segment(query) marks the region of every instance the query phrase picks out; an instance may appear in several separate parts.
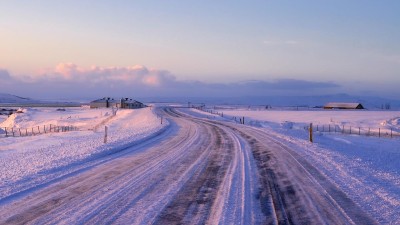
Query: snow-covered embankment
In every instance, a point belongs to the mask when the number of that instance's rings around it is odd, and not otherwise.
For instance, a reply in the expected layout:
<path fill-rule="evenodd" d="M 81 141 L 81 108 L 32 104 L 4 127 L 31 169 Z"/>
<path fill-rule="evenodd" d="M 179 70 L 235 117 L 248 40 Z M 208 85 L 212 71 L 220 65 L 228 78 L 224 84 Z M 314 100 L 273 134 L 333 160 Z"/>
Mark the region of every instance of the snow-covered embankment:
<path fill-rule="evenodd" d="M 119 110 L 116 116 L 107 122 L 108 130 L 108 139 L 107 144 L 104 144 L 104 128 L 94 131 L 89 130 L 106 118 L 111 114 L 106 109 L 98 110 L 93 110 L 85 108 L 69 109 L 65 111 L 57 111 L 54 109 L 30 109 L 21 114 L 15 115 L 0 123 L 0 127 L 14 126 L 22 128 L 47 124 L 67 124 L 82 127 L 82 131 L 59 133 L 49 133 L 40 135 L 24 137 L 16 137 L 0 138 L 0 199 L 43 183 L 47 179 L 54 179 L 68 172 L 72 164 L 77 165 L 87 162 L 119 150 L 126 146 L 139 141 L 156 133 L 168 126 L 168 122 L 161 124 L 154 111 L 148 108 L 133 110 Z M 58 175 L 54 175 L 56 170 Z"/>

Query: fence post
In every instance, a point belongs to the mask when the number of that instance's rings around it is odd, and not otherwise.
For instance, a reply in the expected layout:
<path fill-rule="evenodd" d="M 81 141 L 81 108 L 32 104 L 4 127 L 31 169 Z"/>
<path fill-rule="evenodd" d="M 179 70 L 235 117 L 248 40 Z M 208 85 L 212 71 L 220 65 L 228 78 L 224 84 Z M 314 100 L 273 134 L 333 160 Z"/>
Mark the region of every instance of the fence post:
<path fill-rule="evenodd" d="M 39 126 L 37 126 L 38 130 L 39 135 L 40 134 L 40 130 Z"/>
<path fill-rule="evenodd" d="M 28 133 L 26 128 L 26 131 L 25 136 L 28 136 Z"/>
<path fill-rule="evenodd" d="M 312 144 L 313 140 L 313 125 L 314 124 L 310 123 L 309 132 L 309 140 Z"/>
<path fill-rule="evenodd" d="M 20 127 L 19 129 L 19 133 L 20 137 L 22 136 Z"/>
<path fill-rule="evenodd" d="M 109 127 L 105 126 L 105 130 L 104 139 L 104 143 L 107 143 L 107 138 L 108 128 Z"/>
<path fill-rule="evenodd" d="M 6 126 L 5 129 L 6 137 L 8 137 L 7 128 Z"/>
<path fill-rule="evenodd" d="M 12 132 L 13 138 L 15 136 L 14 133 L 14 129 L 12 127 Z"/>
<path fill-rule="evenodd" d="M 244 117 L 244 115 L 242 120 L 243 124 L 245 124 Z"/>

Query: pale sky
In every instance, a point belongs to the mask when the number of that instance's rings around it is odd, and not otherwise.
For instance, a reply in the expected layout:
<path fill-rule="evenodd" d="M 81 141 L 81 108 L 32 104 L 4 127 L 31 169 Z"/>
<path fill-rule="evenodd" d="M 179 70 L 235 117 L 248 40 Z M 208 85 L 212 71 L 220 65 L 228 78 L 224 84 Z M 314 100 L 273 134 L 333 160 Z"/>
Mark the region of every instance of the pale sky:
<path fill-rule="evenodd" d="M 275 1 L 178 1 L 174 0 L 152 1 L 112 1 L 86 0 L 73 1 L 35 0 L 27 1 L 17 0 L 0 1 L 0 88 L 14 94 L 22 93 L 34 96 L 42 85 L 59 85 L 65 88 L 79 84 L 89 85 L 97 95 L 102 92 L 96 89 L 97 84 L 112 93 L 113 85 L 125 82 L 126 91 L 120 93 L 129 95 L 130 87 L 153 87 L 152 95 L 157 95 L 157 88 L 165 90 L 160 94 L 181 94 L 176 89 L 190 81 L 211 88 L 215 85 L 223 85 L 231 87 L 250 80 L 269 85 L 284 83 L 289 80 L 293 83 L 292 89 L 297 89 L 294 81 L 311 83 L 312 88 L 324 89 L 321 93 L 350 92 L 354 94 L 369 94 L 395 97 L 399 95 L 400 73 L 400 1 L 339 0 L 323 1 L 319 0 Z M 252 92 L 250 87 L 248 94 L 266 95 L 275 93 Z M 306 88 L 298 91 L 305 94 L 314 92 Z M 320 82 L 327 86 L 319 87 Z M 189 89 L 184 94 L 191 94 Z M 172 88 L 173 92 L 165 91 Z"/>

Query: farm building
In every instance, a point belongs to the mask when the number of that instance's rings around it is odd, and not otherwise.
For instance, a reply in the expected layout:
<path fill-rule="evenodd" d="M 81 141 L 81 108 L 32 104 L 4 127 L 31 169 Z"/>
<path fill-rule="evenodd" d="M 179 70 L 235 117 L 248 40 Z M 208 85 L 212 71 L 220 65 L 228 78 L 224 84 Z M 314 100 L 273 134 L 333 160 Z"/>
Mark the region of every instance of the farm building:
<path fill-rule="evenodd" d="M 327 103 L 324 107 L 324 109 L 364 109 L 364 107 L 359 103 Z"/>
<path fill-rule="evenodd" d="M 122 108 L 133 109 L 142 108 L 146 107 L 146 105 L 140 102 L 129 98 L 124 98 L 118 99 L 106 97 L 101 99 L 100 99 L 90 102 L 90 108 L 108 108 L 113 107 Z"/>

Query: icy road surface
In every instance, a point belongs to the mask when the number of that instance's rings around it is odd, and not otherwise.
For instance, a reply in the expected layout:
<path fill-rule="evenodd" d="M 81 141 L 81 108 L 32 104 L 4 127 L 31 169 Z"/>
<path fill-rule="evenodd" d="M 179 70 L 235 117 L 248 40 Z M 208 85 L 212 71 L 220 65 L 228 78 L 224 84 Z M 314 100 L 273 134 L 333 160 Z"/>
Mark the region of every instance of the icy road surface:
<path fill-rule="evenodd" d="M 56 223 L 69 224 L 240 224 L 376 224 L 374 220 L 364 212 L 315 168 L 304 159 L 260 130 L 245 126 L 191 117 L 174 109 L 166 108 L 162 112 L 172 125 L 159 135 L 114 154 L 104 156 L 97 164 L 92 162 L 88 166 L 67 176 L 60 177 L 58 181 L 37 187 L 25 194 L 9 196 L 7 200 L 0 200 L 0 224 L 52 224 Z"/>

